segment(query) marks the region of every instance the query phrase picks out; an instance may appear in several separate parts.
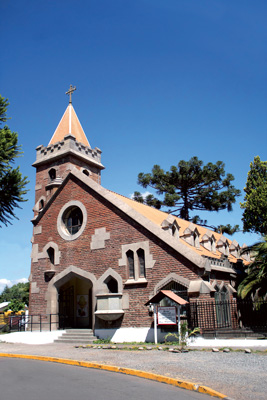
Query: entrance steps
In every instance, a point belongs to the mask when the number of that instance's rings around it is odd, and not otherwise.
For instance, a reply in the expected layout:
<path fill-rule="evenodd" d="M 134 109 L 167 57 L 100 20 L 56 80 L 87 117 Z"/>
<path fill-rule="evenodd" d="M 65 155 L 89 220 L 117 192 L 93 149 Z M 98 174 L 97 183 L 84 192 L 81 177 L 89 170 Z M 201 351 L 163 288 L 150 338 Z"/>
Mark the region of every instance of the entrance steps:
<path fill-rule="evenodd" d="M 92 344 L 96 339 L 97 341 L 97 337 L 94 336 L 93 333 L 92 329 L 66 329 L 65 333 L 63 333 L 61 337 L 60 337 L 53 342 L 58 343 L 64 343 L 83 344 Z"/>

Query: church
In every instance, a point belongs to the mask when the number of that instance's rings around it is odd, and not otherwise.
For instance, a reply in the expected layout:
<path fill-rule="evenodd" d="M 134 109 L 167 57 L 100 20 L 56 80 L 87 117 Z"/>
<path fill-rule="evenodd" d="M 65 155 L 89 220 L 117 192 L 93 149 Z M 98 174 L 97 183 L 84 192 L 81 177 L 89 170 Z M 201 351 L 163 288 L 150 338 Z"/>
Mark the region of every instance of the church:
<path fill-rule="evenodd" d="M 162 290 L 172 291 L 191 305 L 198 302 L 234 299 L 237 266 L 249 262 L 248 255 L 240 256 L 240 246 L 223 235 L 135 201 L 113 192 L 101 186 L 101 173 L 104 168 L 101 159 L 101 149 L 91 147 L 72 104 L 72 94 L 75 88 L 71 86 L 68 92 L 69 104 L 47 146 L 39 145 L 36 150 L 36 161 L 32 164 L 36 169 L 36 178 L 30 278 L 30 314 L 46 316 L 54 321 L 52 329 L 69 328 L 91 328 L 99 338 L 110 338 L 117 341 L 144 341 L 153 338 L 153 315 L 149 300 Z M 160 305 L 171 305 L 171 299 L 161 299 Z M 159 328 L 159 338 L 167 329 Z M 188 308 L 180 312 L 185 319 Z"/>

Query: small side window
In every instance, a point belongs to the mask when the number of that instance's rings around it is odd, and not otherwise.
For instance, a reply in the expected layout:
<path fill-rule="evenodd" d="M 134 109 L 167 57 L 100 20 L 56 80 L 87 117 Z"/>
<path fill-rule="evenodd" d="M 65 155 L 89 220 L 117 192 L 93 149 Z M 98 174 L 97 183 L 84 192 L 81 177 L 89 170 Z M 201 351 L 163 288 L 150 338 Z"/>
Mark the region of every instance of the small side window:
<path fill-rule="evenodd" d="M 52 167 L 49 171 L 49 176 L 51 181 L 52 181 L 56 179 L 56 170 L 53 168 Z"/>
<path fill-rule="evenodd" d="M 128 267 L 129 278 L 131 278 L 135 279 L 135 275 L 134 260 L 134 255 L 133 251 L 129 250 L 128 250 L 126 254 L 127 257 Z"/>
<path fill-rule="evenodd" d="M 54 248 L 50 247 L 49 247 L 47 251 L 48 256 L 51 263 L 52 264 L 54 265 L 55 259 L 55 252 Z"/>
<path fill-rule="evenodd" d="M 112 277 L 109 277 L 105 282 L 110 293 L 118 293 L 118 283 L 116 279 Z"/>
<path fill-rule="evenodd" d="M 43 211 L 42 210 L 44 207 L 44 201 L 42 198 L 39 203 L 39 211 Z"/>
<path fill-rule="evenodd" d="M 139 263 L 139 276 L 141 277 L 145 277 L 145 254 L 144 250 L 140 248 L 140 249 L 137 250 L 137 254 Z"/>
<path fill-rule="evenodd" d="M 87 169 L 83 169 L 82 172 L 87 176 L 91 175 L 90 174 L 88 170 Z"/>

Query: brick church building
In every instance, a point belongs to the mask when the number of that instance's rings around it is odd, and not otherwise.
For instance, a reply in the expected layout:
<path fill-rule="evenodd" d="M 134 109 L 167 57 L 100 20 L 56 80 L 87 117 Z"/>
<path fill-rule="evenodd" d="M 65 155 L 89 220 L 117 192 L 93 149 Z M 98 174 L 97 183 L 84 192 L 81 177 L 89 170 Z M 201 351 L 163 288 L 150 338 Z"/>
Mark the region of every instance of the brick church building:
<path fill-rule="evenodd" d="M 74 88 L 71 87 L 69 104 L 47 147 L 38 145 L 36 160 L 33 165 L 36 169 L 35 203 L 34 209 L 30 283 L 30 314 L 43 314 L 57 322 L 52 327 L 92 328 L 97 336 L 129 341 L 150 340 L 153 334 L 153 316 L 147 302 L 161 290 L 171 290 L 191 304 L 195 302 L 232 299 L 235 294 L 236 265 L 248 262 L 248 257 L 239 255 L 240 247 L 236 241 L 231 241 L 222 235 L 120 195 L 101 186 L 101 172 L 104 168 L 101 161 L 101 152 L 99 148 L 92 149 L 72 105 L 71 95 Z M 160 302 L 164 305 L 172 304 L 167 298 Z"/>

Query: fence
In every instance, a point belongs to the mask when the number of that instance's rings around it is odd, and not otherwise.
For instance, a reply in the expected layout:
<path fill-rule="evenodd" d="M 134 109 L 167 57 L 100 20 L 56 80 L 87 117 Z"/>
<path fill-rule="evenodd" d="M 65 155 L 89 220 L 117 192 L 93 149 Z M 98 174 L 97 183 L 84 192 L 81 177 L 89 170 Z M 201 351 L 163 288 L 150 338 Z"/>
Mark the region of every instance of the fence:
<path fill-rule="evenodd" d="M 197 301 L 189 303 L 187 307 L 187 319 L 189 327 L 192 329 L 197 327 L 201 329 L 202 334 L 209 334 L 215 337 L 221 332 L 227 333 L 237 336 L 243 336 L 250 335 L 254 333 L 262 333 L 267 337 L 267 301 L 255 302 L 248 300 L 239 300 L 235 299 L 231 301 Z M 5 323 L 9 326 L 9 331 L 45 331 L 57 329 L 64 329 L 68 325 L 68 317 L 61 314 L 51 314 L 45 315 L 38 314 L 34 315 L 19 315 L 9 316 Z"/>
<path fill-rule="evenodd" d="M 59 320 L 63 330 L 64 328 L 65 317 L 58 314 L 50 314 L 46 315 L 36 314 L 34 315 L 12 315 L 8 317 L 8 322 L 9 330 L 12 331 L 50 331 L 56 329 L 58 329 L 59 325 Z"/>
<path fill-rule="evenodd" d="M 251 300 L 239 300 L 235 299 L 231 301 L 219 301 L 208 302 L 198 301 L 188 304 L 188 321 L 191 328 L 199 327 L 203 333 L 208 332 L 215 332 L 215 336 L 217 331 L 228 330 L 229 332 L 238 331 L 246 333 L 246 331 L 259 332 L 267 332 L 267 301 L 255 302 Z"/>

